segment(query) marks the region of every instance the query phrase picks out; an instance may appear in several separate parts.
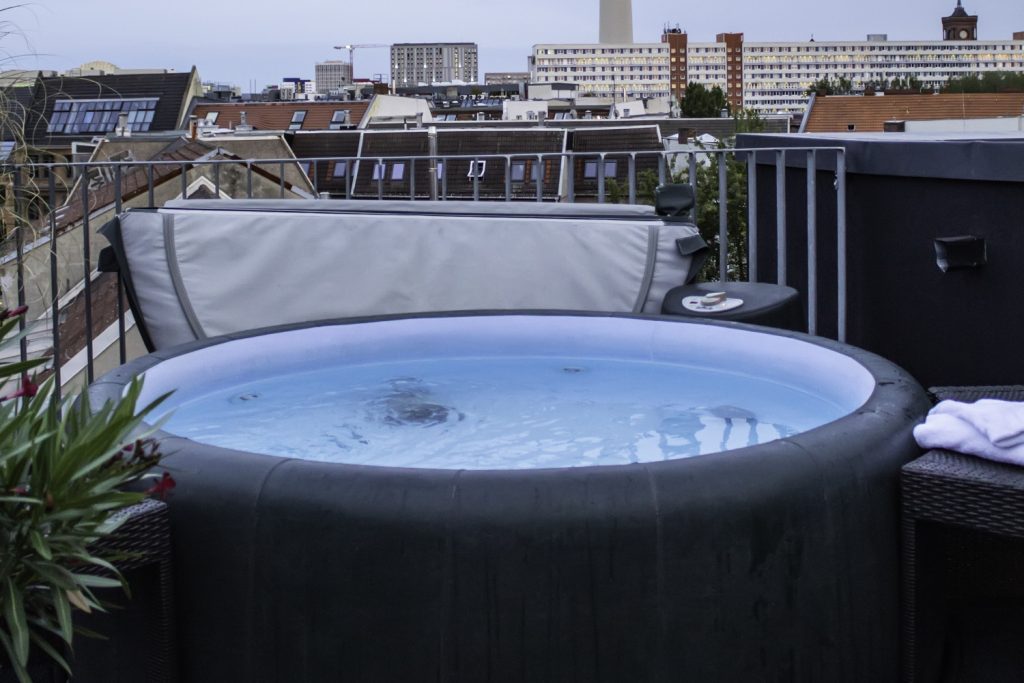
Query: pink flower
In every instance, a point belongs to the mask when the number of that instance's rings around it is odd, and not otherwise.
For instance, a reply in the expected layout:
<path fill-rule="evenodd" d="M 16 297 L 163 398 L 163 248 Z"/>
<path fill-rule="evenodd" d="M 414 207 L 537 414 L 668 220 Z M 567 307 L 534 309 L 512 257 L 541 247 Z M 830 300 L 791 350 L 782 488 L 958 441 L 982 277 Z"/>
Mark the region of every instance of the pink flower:
<path fill-rule="evenodd" d="M 22 380 L 21 387 L 10 395 L 4 397 L 0 397 L 0 402 L 11 399 L 21 397 L 30 398 L 36 396 L 38 392 L 38 386 L 27 375 L 23 375 Z"/>
<path fill-rule="evenodd" d="M 154 485 L 147 489 L 146 493 L 157 497 L 162 500 L 165 500 L 168 492 L 176 487 L 176 482 L 170 474 L 166 472 L 164 472 L 161 478 Z"/>
<path fill-rule="evenodd" d="M 0 314 L 0 320 L 10 319 L 22 315 L 28 311 L 28 306 L 24 305 L 11 309 L 3 310 Z"/>

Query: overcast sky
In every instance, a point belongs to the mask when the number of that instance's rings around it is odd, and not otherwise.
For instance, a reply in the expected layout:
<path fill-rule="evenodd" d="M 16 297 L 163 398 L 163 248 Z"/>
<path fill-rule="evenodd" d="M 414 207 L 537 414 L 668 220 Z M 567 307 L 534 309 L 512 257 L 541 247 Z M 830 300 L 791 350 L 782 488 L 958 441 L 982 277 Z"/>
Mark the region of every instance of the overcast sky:
<path fill-rule="evenodd" d="M 290 76 L 312 78 L 314 62 L 348 57 L 331 46 L 347 43 L 442 42 L 476 42 L 479 47 L 481 79 L 485 71 L 526 71 L 526 59 L 535 43 L 597 41 L 599 0 L 369 0 L 290 0 L 278 3 L 182 0 L 167 3 L 126 0 L 36 0 L 26 8 L 9 9 L 1 15 L 24 35 L 2 37 L 9 68 L 69 69 L 91 60 L 106 60 L 124 68 L 159 67 L 185 71 L 196 64 L 202 79 L 260 88 Z M 810 0 L 720 0 L 684 3 L 679 0 L 633 0 L 634 38 L 637 42 L 658 42 L 664 24 L 679 25 L 695 41 L 711 41 L 718 32 L 743 32 L 749 41 L 818 40 L 863 39 L 867 33 L 887 33 L 891 39 L 935 39 L 941 36 L 940 18 L 951 13 L 956 0 Z M 979 15 L 979 38 L 1011 38 L 1013 31 L 1024 31 L 1024 0 L 964 0 L 967 12 Z M 355 52 L 356 77 L 369 77 L 389 71 L 387 48 L 364 48 Z"/>

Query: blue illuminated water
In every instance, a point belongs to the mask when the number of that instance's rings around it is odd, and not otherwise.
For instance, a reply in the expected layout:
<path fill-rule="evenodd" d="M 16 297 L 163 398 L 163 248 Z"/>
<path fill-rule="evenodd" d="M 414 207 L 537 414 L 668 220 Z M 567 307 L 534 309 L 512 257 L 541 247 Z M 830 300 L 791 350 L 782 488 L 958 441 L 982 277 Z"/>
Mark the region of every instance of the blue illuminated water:
<path fill-rule="evenodd" d="M 342 363 L 205 389 L 182 391 L 176 397 L 167 430 L 210 445 L 293 458 L 370 465 L 456 469 L 512 469 L 624 464 L 674 459 L 744 447 L 793 435 L 841 417 L 850 410 L 802 388 L 748 374 L 676 364 L 625 360 L 542 357 L 445 358 L 355 365 Z"/>

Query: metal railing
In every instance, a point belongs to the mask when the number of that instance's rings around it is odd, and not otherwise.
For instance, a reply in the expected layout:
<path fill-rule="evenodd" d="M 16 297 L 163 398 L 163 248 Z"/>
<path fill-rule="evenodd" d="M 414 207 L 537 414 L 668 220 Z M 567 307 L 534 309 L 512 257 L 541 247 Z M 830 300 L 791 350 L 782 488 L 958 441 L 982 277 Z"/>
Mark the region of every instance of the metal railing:
<path fill-rule="evenodd" d="M 806 293 L 808 332 L 818 334 L 821 272 L 819 268 L 819 197 L 823 189 L 835 204 L 835 336 L 842 342 L 847 336 L 846 189 L 844 148 L 808 147 L 742 149 L 694 147 L 663 152 L 608 151 L 518 154 L 424 155 L 258 159 L 202 158 L 190 161 L 133 161 L 8 165 L 1 169 L 11 194 L 17 226 L 5 240 L 0 260 L 0 282 L 9 282 L 12 264 L 15 274 L 16 302 L 4 291 L 8 305 L 30 305 L 30 316 L 46 329 L 21 340 L 20 356 L 51 355 L 57 388 L 73 374 L 90 383 L 97 377 L 93 300 L 97 274 L 94 227 L 127 208 L 160 206 L 169 199 L 188 198 L 193 184 L 204 184 L 218 197 L 319 197 L 329 187 L 331 198 L 406 198 L 415 202 L 429 197 L 483 200 L 484 177 L 497 166 L 502 169 L 502 185 L 486 184 L 492 200 L 653 202 L 650 193 L 655 185 L 673 182 L 691 183 L 698 201 L 691 218 L 705 205 L 718 210 L 717 234 L 711 234 L 714 226 L 700 225 L 705 238 L 718 247 L 718 280 L 741 279 L 795 285 Z M 774 168 L 774 251 L 775 279 L 765 278 L 757 265 L 765 256 L 760 239 L 766 213 L 759 210 L 759 186 Z M 82 301 L 84 336 L 81 371 L 62 362 L 62 321 L 71 300 Z M 803 235 L 791 230 L 787 167 L 806 167 L 806 209 Z M 121 285 L 116 286 L 116 340 L 99 351 L 108 354 L 116 342 L 115 364 L 128 361 L 127 330 L 132 324 Z M 793 284 L 788 261 L 791 241 L 798 234 L 807 246 L 806 277 Z M 453 189 L 452 164 L 472 161 L 468 186 L 463 196 Z M 25 218 L 29 204 L 57 208 L 32 221 Z M 420 163 L 427 168 L 428 188 L 417 187 L 416 170 Z M 525 161 L 542 170 L 514 176 L 513 169 Z M 400 180 L 385 175 L 389 164 L 404 163 Z M 746 195 L 733 197 L 737 210 L 730 214 L 730 180 Z M 819 175 L 826 170 L 834 177 L 830 190 L 819 186 Z M 730 243 L 730 215 L 741 229 L 732 237 L 746 244 Z M 59 171 L 70 172 L 71 178 L 58 187 Z M 331 169 L 331 183 L 324 186 L 322 169 Z M 742 187 L 734 181 L 737 174 L 747 176 Z M 176 188 L 168 183 L 175 173 L 180 176 Z M 619 170 L 625 161 L 624 185 Z M 345 173 L 333 176 L 341 163 Z"/>

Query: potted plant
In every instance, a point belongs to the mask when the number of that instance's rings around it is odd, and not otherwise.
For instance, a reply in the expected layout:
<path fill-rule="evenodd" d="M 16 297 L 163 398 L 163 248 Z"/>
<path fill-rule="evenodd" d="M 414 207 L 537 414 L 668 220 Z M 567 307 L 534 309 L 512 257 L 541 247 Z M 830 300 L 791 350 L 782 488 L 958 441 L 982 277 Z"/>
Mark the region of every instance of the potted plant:
<path fill-rule="evenodd" d="M 117 528 L 110 514 L 141 501 L 150 491 L 165 492 L 174 482 L 165 474 L 149 492 L 125 489 L 145 476 L 161 457 L 153 441 L 137 433 L 143 418 L 153 410 L 160 400 L 138 410 L 139 383 L 132 383 L 121 401 L 93 409 L 86 395 L 58 402 L 52 398 L 51 377 L 38 386 L 27 374 L 45 359 L 0 364 L 0 680 L 33 681 L 28 668 L 30 660 L 71 673 L 65 654 L 69 651 L 75 627 L 72 612 L 104 609 L 93 589 L 124 586 L 123 577 L 111 563 L 93 552 L 91 545 Z M 17 329 L 24 307 L 7 311 L 0 303 L 0 351 L 21 339 Z M 104 575 L 82 573 L 85 569 L 100 567 Z"/>

